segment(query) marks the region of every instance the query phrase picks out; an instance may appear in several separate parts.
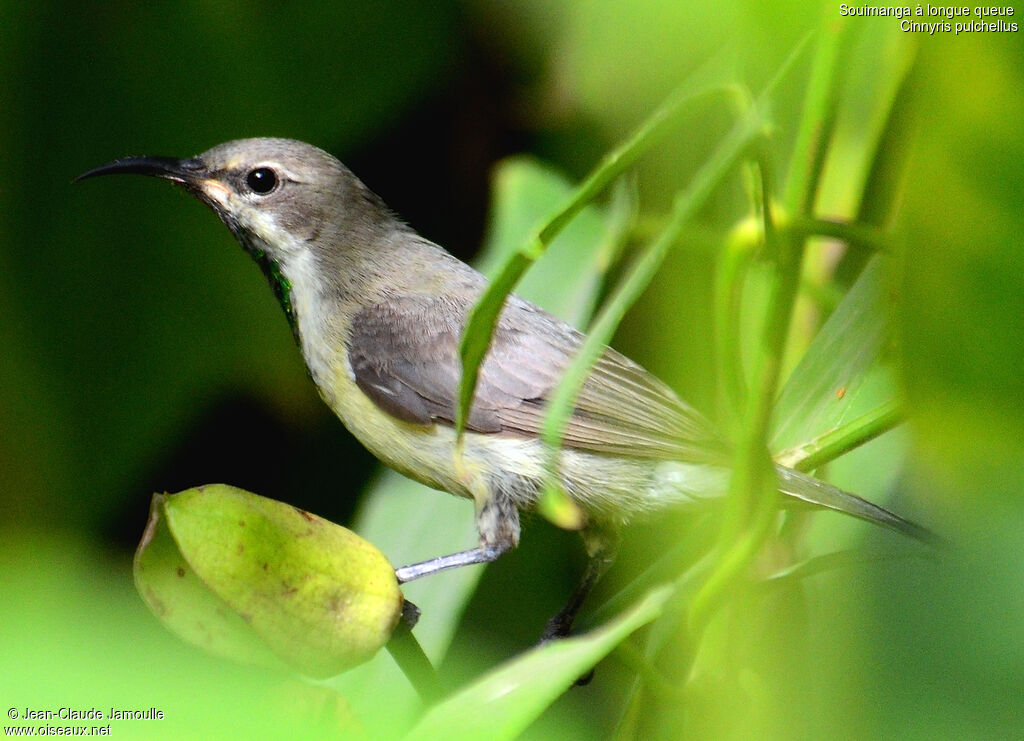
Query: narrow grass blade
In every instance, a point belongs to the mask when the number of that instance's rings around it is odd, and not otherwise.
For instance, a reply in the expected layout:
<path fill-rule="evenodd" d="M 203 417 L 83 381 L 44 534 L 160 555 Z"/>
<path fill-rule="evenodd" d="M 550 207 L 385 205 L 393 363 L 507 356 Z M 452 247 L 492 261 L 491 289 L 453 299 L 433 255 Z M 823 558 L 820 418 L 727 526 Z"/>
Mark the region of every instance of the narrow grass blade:
<path fill-rule="evenodd" d="M 634 631 L 655 619 L 673 592 L 672 586 L 653 589 L 637 604 L 603 627 L 585 635 L 556 641 L 536 648 L 496 669 L 430 710 L 406 738 L 410 740 L 433 739 L 470 738 L 480 741 L 496 741 L 516 738 L 562 693 Z"/>

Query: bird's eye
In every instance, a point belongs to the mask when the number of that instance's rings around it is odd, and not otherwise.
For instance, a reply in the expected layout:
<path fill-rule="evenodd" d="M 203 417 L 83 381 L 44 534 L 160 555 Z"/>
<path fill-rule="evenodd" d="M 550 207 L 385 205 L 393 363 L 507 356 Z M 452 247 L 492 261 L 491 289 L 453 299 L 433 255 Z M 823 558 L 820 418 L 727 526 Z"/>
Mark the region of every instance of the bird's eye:
<path fill-rule="evenodd" d="M 246 176 L 246 183 L 252 192 L 261 195 L 266 195 L 273 191 L 278 185 L 278 176 L 271 168 L 265 167 L 261 167 L 251 170 Z"/>

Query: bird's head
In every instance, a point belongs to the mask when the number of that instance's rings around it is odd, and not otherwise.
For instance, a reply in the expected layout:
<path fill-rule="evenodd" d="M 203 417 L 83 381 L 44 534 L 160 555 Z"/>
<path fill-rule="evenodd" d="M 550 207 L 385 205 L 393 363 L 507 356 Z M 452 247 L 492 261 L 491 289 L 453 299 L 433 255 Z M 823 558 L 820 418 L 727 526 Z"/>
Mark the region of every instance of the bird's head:
<path fill-rule="evenodd" d="M 264 271 L 291 324 L 296 329 L 292 290 L 313 294 L 325 275 L 335 279 L 346 272 L 338 267 L 352 263 L 356 253 L 387 247 L 387 237 L 403 227 L 380 199 L 333 156 L 315 146 L 296 140 L 273 138 L 254 138 L 225 142 L 195 157 L 184 159 L 148 156 L 121 158 L 80 175 L 78 180 L 109 174 L 139 174 L 166 179 L 179 184 L 211 207 Z"/>
<path fill-rule="evenodd" d="M 186 159 L 147 156 L 122 158 L 84 173 L 78 180 L 103 175 L 128 173 L 158 177 L 181 184 L 215 211 L 247 250 L 258 256 L 261 251 L 274 261 L 285 262 L 304 252 L 322 250 L 328 245 L 342 249 L 348 240 L 330 239 L 340 233 L 351 237 L 371 229 L 391 216 L 385 206 L 337 159 L 317 147 L 296 140 L 273 138 L 254 138 L 231 141 L 214 147 L 200 155 Z"/>

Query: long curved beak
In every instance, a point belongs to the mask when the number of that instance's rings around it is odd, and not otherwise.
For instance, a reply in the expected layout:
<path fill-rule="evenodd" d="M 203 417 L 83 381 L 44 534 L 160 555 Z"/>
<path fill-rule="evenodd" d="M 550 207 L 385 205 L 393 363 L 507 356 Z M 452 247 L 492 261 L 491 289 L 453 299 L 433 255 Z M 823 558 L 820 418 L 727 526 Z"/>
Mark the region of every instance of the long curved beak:
<path fill-rule="evenodd" d="M 184 184 L 196 184 L 206 172 L 205 164 L 198 158 L 181 159 L 165 157 L 145 156 L 141 157 L 125 157 L 92 169 L 78 176 L 74 182 L 97 176 L 116 174 L 137 174 L 157 177 Z"/>

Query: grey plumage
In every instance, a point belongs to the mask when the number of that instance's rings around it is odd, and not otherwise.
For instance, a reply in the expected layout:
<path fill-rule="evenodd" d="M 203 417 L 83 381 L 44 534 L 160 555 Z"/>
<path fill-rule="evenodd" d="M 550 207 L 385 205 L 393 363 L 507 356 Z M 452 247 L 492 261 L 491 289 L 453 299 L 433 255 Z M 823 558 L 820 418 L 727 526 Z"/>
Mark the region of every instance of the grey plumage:
<path fill-rule="evenodd" d="M 348 353 L 357 384 L 381 407 L 398 418 L 416 424 L 453 424 L 461 369 L 457 348 L 469 311 L 478 295 L 439 296 L 420 294 L 396 296 L 361 309 L 353 318 Z M 697 462 L 722 462 L 723 447 L 707 422 L 660 381 L 618 352 L 607 348 L 584 383 L 564 435 L 564 445 L 596 453 Z M 549 398 L 582 343 L 583 334 L 533 305 L 513 295 L 503 311 L 481 369 L 467 428 L 478 432 L 533 437 L 539 434 Z"/>

